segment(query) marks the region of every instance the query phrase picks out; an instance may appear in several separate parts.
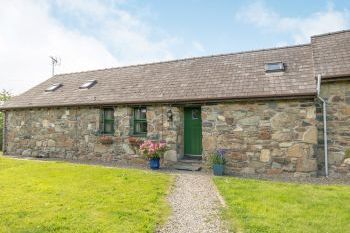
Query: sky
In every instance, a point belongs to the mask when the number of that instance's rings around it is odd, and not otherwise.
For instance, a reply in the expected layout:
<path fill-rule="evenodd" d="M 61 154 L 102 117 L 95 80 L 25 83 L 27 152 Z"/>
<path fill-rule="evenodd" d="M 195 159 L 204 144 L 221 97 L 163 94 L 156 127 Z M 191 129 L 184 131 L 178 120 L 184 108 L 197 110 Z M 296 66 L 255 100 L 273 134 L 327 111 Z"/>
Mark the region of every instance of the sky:
<path fill-rule="evenodd" d="M 222 0 L 218 1 L 206 0 L 151 0 L 147 1 L 135 0 L 0 0 L 0 89 L 8 90 L 15 94 L 19 94 L 44 81 L 52 76 L 52 70 L 50 56 L 59 57 L 60 63 L 55 69 L 55 74 L 90 70 L 192 57 L 235 52 L 257 49 L 309 43 L 311 35 L 341 30 L 350 29 L 350 0 L 344 0 Z"/>

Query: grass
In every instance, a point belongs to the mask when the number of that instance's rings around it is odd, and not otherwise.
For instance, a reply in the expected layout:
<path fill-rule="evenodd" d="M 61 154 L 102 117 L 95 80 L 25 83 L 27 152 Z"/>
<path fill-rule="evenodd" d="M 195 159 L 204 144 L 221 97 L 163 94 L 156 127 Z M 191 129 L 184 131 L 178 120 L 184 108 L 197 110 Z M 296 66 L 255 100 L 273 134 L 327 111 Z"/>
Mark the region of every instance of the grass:
<path fill-rule="evenodd" d="M 158 223 L 163 223 L 170 212 L 165 199 L 173 179 L 169 175 L 129 169 L 113 169 L 104 167 L 72 164 L 61 162 L 26 161 L 0 157 L 0 232 L 23 233 L 56 232 L 100 232 L 154 232 Z"/>
<path fill-rule="evenodd" d="M 223 196 L 228 206 L 224 211 L 224 216 L 231 224 L 233 230 L 241 232 L 257 232 L 262 233 L 267 232 L 271 233 L 278 232 L 288 233 L 289 232 L 298 233 L 296 232 L 318 233 L 325 232 L 329 233 L 350 232 L 350 186 L 327 186 L 304 184 L 294 184 L 233 178 L 215 178 L 214 180 L 220 192 Z"/>

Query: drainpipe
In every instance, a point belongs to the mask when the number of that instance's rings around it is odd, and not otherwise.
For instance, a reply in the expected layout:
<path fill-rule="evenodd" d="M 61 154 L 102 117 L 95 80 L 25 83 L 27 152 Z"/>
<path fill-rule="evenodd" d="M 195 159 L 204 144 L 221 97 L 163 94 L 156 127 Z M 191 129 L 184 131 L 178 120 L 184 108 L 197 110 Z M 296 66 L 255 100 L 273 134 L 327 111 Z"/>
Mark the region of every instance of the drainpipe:
<path fill-rule="evenodd" d="M 325 176 L 328 177 L 328 146 L 327 127 L 327 116 L 326 105 L 326 101 L 320 96 L 321 80 L 321 76 L 319 73 L 317 76 L 317 98 L 322 102 L 323 108 L 323 118 L 324 144 L 324 151 L 325 169 Z"/>

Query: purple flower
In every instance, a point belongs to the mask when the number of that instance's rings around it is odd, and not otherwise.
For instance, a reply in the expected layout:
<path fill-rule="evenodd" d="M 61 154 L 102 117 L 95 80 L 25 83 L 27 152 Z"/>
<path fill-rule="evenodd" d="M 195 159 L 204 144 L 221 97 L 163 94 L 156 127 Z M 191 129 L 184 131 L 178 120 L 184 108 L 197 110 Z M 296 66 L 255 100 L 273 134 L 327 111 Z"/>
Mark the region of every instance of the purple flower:
<path fill-rule="evenodd" d="M 224 157 L 224 155 L 226 152 L 226 150 L 224 149 L 218 149 L 217 152 L 221 157 Z"/>

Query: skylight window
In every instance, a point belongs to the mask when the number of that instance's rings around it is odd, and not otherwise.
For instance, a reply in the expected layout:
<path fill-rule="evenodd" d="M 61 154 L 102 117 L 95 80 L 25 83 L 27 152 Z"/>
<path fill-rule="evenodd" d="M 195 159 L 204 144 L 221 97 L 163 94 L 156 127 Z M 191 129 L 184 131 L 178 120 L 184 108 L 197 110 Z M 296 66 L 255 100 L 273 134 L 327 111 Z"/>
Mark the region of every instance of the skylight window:
<path fill-rule="evenodd" d="M 60 83 L 57 83 L 53 84 L 46 89 L 45 91 L 48 92 L 52 92 L 56 90 L 62 86 L 62 84 Z"/>
<path fill-rule="evenodd" d="M 268 72 L 275 72 L 284 71 L 285 69 L 285 64 L 282 62 L 272 62 L 274 63 L 269 63 L 265 64 L 265 71 Z"/>
<path fill-rule="evenodd" d="M 88 80 L 88 81 L 80 86 L 79 89 L 88 89 L 95 85 L 97 82 L 96 80 Z"/>

